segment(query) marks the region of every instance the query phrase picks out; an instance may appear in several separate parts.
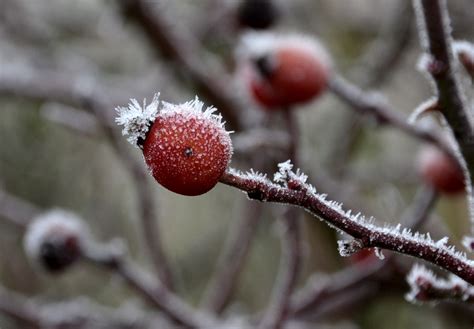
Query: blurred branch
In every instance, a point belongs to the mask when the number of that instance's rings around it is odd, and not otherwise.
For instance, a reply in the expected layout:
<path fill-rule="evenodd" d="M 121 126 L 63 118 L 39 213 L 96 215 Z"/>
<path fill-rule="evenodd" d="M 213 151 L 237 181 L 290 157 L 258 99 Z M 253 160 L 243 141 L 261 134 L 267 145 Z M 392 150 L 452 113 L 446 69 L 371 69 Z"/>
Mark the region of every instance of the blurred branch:
<path fill-rule="evenodd" d="M 219 257 L 215 271 L 212 276 L 205 291 L 202 303 L 203 307 L 218 314 L 222 313 L 229 302 L 235 289 L 236 282 L 241 272 L 248 254 L 251 245 L 251 241 L 255 235 L 257 227 L 263 208 L 262 204 L 250 203 L 246 201 L 246 205 L 241 217 L 235 226 L 231 226 L 223 251 Z"/>
<path fill-rule="evenodd" d="M 9 194 L 1 188 L 0 190 L 0 215 L 8 220 L 13 224 L 22 228 L 25 228 L 32 217 L 39 213 L 40 209 L 28 202 L 24 201 L 24 200 Z"/>
<path fill-rule="evenodd" d="M 220 64 L 211 54 L 203 52 L 204 50 L 193 36 L 178 29 L 177 25 L 160 10 L 155 9 L 159 6 L 163 7 L 163 3 L 159 1 L 152 2 L 145 0 L 118 0 L 124 12 L 132 17 L 140 24 L 155 47 L 165 56 L 176 62 L 177 66 L 185 76 L 191 79 L 199 93 L 221 112 L 229 125 L 230 129 L 238 131 L 244 127 L 241 106 L 235 96 L 235 92 L 229 85 L 231 80 Z M 212 65 L 207 65 L 202 59 L 212 59 Z"/>
<path fill-rule="evenodd" d="M 216 321 L 205 314 L 193 309 L 170 291 L 159 282 L 152 283 L 148 275 L 136 265 L 126 260 L 122 253 L 115 250 L 104 248 L 97 249 L 97 245 L 88 249 L 84 257 L 92 263 L 103 267 L 111 271 L 116 273 L 125 280 L 125 282 L 145 299 L 158 308 L 164 311 L 168 316 L 179 324 L 183 325 L 190 328 L 209 328 L 216 327 Z"/>
<path fill-rule="evenodd" d="M 101 88 L 96 85 L 92 85 L 90 79 L 83 77 L 72 79 L 54 71 L 38 71 L 28 68 L 10 69 L 10 74 L 0 74 L 0 94 L 12 96 L 23 97 L 44 101 L 58 102 L 87 110 L 94 115 L 113 149 L 122 161 L 123 165 L 129 172 L 135 185 L 143 232 L 150 255 L 159 277 L 165 285 L 172 286 L 172 278 L 168 263 L 165 257 L 159 232 L 157 202 L 149 181 L 149 176 L 142 162 L 135 158 L 125 146 L 120 132 L 111 116 L 113 105 Z"/>
<path fill-rule="evenodd" d="M 379 97 L 373 94 L 366 93 L 354 85 L 351 84 L 339 76 L 334 76 L 330 83 L 330 87 L 333 93 L 339 97 L 343 101 L 353 107 L 353 109 L 363 114 L 367 114 L 373 116 L 379 124 L 389 125 L 394 127 L 417 139 L 425 141 L 438 147 L 453 157 L 457 159 L 448 143 L 439 135 L 422 127 L 416 126 L 411 124 L 396 111 L 387 104 Z"/>

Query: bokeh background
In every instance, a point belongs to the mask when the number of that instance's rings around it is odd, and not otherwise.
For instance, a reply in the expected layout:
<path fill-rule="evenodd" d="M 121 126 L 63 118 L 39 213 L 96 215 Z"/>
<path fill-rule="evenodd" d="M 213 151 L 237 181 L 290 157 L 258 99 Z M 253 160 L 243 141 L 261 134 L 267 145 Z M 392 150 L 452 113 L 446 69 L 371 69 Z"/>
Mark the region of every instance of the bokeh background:
<path fill-rule="evenodd" d="M 148 270 L 153 271 L 142 233 L 138 195 L 130 173 L 105 136 L 93 115 L 79 107 L 29 97 L 31 90 L 23 92 L 9 90 L 8 83 L 44 74 L 45 82 L 54 73 L 82 90 L 93 90 L 111 101 L 108 115 L 114 115 L 114 106 L 125 105 L 129 98 L 150 99 L 155 91 L 160 91 L 162 99 L 174 102 L 187 101 L 198 93 L 181 65 L 172 58 L 164 57 L 120 1 L 104 0 L 65 1 L 0 0 L 0 189 L 42 208 L 61 207 L 77 212 L 86 220 L 97 239 L 103 242 L 119 236 L 129 245 L 131 257 Z M 412 201 L 421 182 L 415 169 L 416 154 L 422 143 L 390 127 L 380 127 L 373 119 L 355 113 L 329 92 L 320 99 L 294 109 L 300 125 L 300 164 L 317 188 L 349 207 L 375 217 L 379 223 L 397 223 Z M 275 1 L 281 14 L 274 31 L 306 34 L 319 38 L 332 55 L 336 70 L 359 86 L 380 91 L 397 110 L 407 115 L 420 103 L 431 95 L 429 83 L 416 69 L 420 48 L 411 1 L 382 0 Z M 199 197 L 183 197 L 164 190 L 149 177 L 152 197 L 160 209 L 157 217 L 165 250 L 174 274 L 178 293 L 191 303 L 198 304 L 228 234 L 244 215 L 249 202 L 243 193 L 222 185 Z M 60 313 L 68 301 L 85 297 L 105 306 L 145 310 L 146 306 L 117 276 L 87 264 L 80 264 L 63 274 L 54 276 L 35 270 L 25 256 L 22 245 L 22 231 L 7 221 L 0 220 L 0 284 L 44 304 L 59 303 L 51 311 Z M 472 307 L 444 303 L 435 307 L 411 305 L 404 300 L 405 286 L 403 273 L 398 273 L 383 286 L 374 284 L 373 293 L 349 305 L 323 315 L 306 324 L 308 328 L 473 328 Z M 244 105 L 241 114 L 253 129 L 259 128 L 263 114 L 249 98 L 235 74 L 235 49 L 244 30 L 236 23 L 234 9 L 239 0 L 199 0 L 157 1 L 149 0 L 149 4 L 168 18 L 176 29 L 195 38 L 209 56 L 196 59 L 212 68 L 211 55 L 219 60 L 226 73 L 227 86 Z M 267 305 L 278 268 L 280 252 L 278 217 L 282 206 L 265 204 L 232 303 L 225 313 L 230 316 L 255 314 Z M 298 285 L 303 286 L 309 277 L 317 280 L 348 265 L 348 260 L 339 256 L 336 249 L 337 235 L 323 223 L 304 214 L 304 269 Z M 429 230 L 435 239 L 447 235 L 454 244 L 469 230 L 465 197 L 440 198 L 424 230 Z M 285 155 L 266 145 L 253 156 L 248 152 L 236 152 L 231 165 L 245 171 L 254 166 L 271 174 L 276 170 L 275 163 L 286 160 Z M 471 0 L 449 0 L 454 37 L 474 41 L 474 8 Z M 22 324 L 0 315 L 0 327 L 4 329 L 24 328 Z M 123 140 L 123 147 L 142 164 L 141 153 Z M 269 129 L 281 130 L 281 117 L 270 119 Z M 406 269 L 411 260 L 401 256 L 400 267 Z M 466 90 L 472 89 L 466 78 Z M 246 131 L 233 134 L 237 138 Z"/>

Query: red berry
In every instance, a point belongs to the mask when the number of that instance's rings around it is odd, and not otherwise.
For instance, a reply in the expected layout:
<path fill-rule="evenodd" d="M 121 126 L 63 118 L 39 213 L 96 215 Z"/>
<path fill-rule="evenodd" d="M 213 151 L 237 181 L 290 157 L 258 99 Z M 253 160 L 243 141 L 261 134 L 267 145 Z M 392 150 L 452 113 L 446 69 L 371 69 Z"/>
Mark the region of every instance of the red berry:
<path fill-rule="evenodd" d="M 421 150 L 418 157 L 418 168 L 421 175 L 425 182 L 434 187 L 439 192 L 447 194 L 454 194 L 463 192 L 465 189 L 465 182 L 462 168 L 460 166 L 457 162 L 444 152 L 432 146 L 428 146 Z"/>
<path fill-rule="evenodd" d="M 268 109 L 279 109 L 310 101 L 319 96 L 326 90 L 330 73 L 330 66 L 327 54 L 317 41 L 299 37 L 289 37 L 280 39 L 276 38 L 271 42 L 263 42 L 263 45 L 258 46 L 258 53 L 252 56 L 246 65 L 251 67 L 247 71 L 247 83 L 253 97 L 259 104 Z"/>
<path fill-rule="evenodd" d="M 218 116 L 214 115 L 211 108 L 203 112 L 202 108 L 203 104 L 197 100 L 179 105 L 166 104 L 155 120 L 145 140 L 143 151 L 146 162 L 156 180 L 164 187 L 176 193 L 191 196 L 200 195 L 210 190 L 216 185 L 229 163 L 232 152 L 231 140 L 228 133 L 223 127 Z"/>

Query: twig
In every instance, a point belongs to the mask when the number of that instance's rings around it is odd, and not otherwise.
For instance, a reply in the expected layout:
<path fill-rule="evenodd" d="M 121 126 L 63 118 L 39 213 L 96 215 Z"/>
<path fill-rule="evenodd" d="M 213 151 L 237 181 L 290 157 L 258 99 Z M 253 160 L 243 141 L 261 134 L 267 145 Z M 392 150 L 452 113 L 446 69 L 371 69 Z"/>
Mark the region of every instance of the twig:
<path fill-rule="evenodd" d="M 190 328 L 217 328 L 215 320 L 205 314 L 193 309 L 171 292 L 159 282 L 153 283 L 148 279 L 149 275 L 147 275 L 136 265 L 126 260 L 121 254 L 114 251 L 109 251 L 104 248 L 94 250 L 94 248 L 90 248 L 84 256 L 86 260 L 98 265 L 102 266 L 116 273 L 126 281 L 129 286 L 151 303 L 163 311 L 179 324 L 183 325 Z"/>
<path fill-rule="evenodd" d="M 229 79 L 226 73 L 222 69 L 218 70 L 219 64 L 215 58 L 212 64 L 212 68 L 202 62 L 202 58 L 208 58 L 212 57 L 209 53 L 204 54 L 204 50 L 192 36 L 179 30 L 161 11 L 155 10 L 155 6 L 162 6 L 159 0 L 152 2 L 145 0 L 119 0 L 125 12 L 135 18 L 145 31 L 155 47 L 165 56 L 174 60 L 185 75 L 192 79 L 199 93 L 221 112 L 228 123 L 230 128 L 237 131 L 242 130 L 244 125 L 241 107 L 230 88 L 227 88 Z"/>
<path fill-rule="evenodd" d="M 204 308 L 219 314 L 223 311 L 229 302 L 235 289 L 235 285 L 249 251 L 251 245 L 251 241 L 255 235 L 256 230 L 263 208 L 262 204 L 254 204 L 246 202 L 246 208 L 239 222 L 231 229 L 222 253 L 220 256 L 214 273 L 208 284 L 203 300 L 202 304 Z"/>
<path fill-rule="evenodd" d="M 362 114 L 368 114 L 373 116 L 381 124 L 390 125 L 411 136 L 437 146 L 448 154 L 457 159 L 450 145 L 439 135 L 422 127 L 412 125 L 401 115 L 378 97 L 365 93 L 357 87 L 351 84 L 336 74 L 330 82 L 330 87 L 333 93 L 337 95 L 342 100 L 353 107 L 356 110 Z"/>
<path fill-rule="evenodd" d="M 287 318 L 291 296 L 295 287 L 300 272 L 301 258 L 301 252 L 300 238 L 301 224 L 299 221 L 299 209 L 288 208 L 285 211 L 282 223 L 283 229 L 281 247 L 281 259 L 278 273 L 269 304 L 266 309 L 258 328 L 265 329 L 278 329 L 282 327 Z"/>
<path fill-rule="evenodd" d="M 9 194 L 0 188 L 0 215 L 8 220 L 13 224 L 21 228 L 25 228 L 32 217 L 39 213 L 39 208 L 24 200 Z"/>
<path fill-rule="evenodd" d="M 447 247 L 445 238 L 436 243 L 428 236 L 417 233 L 412 234 L 409 230 L 401 230 L 401 226 L 393 228 L 387 227 L 382 229 L 359 215 L 353 215 L 349 212 L 343 211 L 341 205 L 335 202 L 326 200 L 325 196 L 315 193 L 314 188 L 304 183 L 301 178 L 295 177 L 293 173 L 287 171 L 285 175 L 290 175 L 301 182 L 300 189 L 292 189 L 282 184 L 276 184 L 261 176 L 240 174 L 234 171 L 228 171 L 221 177 L 221 182 L 239 189 L 247 193 L 250 198 L 255 200 L 288 204 L 302 207 L 315 216 L 325 221 L 331 226 L 341 230 L 355 238 L 360 240 L 365 248 L 376 247 L 393 251 L 419 258 L 443 268 L 457 275 L 473 285 L 474 281 L 474 265 L 472 261 L 466 258 L 452 247 Z"/>

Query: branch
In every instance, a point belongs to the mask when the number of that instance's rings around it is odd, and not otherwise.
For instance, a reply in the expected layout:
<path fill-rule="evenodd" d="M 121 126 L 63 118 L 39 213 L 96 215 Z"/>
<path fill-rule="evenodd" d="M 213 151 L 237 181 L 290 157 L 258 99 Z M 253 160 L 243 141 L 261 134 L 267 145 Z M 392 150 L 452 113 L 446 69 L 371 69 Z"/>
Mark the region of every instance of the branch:
<path fill-rule="evenodd" d="M 103 267 L 111 271 L 116 273 L 125 280 L 125 282 L 145 299 L 153 305 L 162 310 L 176 322 L 190 328 L 207 328 L 216 327 L 216 321 L 205 314 L 193 309 L 170 291 L 158 281 L 154 283 L 149 279 L 150 276 L 145 273 L 135 264 L 133 264 L 125 259 L 121 252 L 114 250 L 107 250 L 107 248 L 102 248 L 98 249 L 93 247 L 88 249 L 84 256 L 84 258 L 92 263 Z"/>
<path fill-rule="evenodd" d="M 205 53 L 203 49 L 193 37 L 178 29 L 176 25 L 162 13 L 163 10 L 155 10 L 155 6 L 162 6 L 163 4 L 158 1 L 151 2 L 146 0 L 119 0 L 120 3 L 126 13 L 135 18 L 138 23 L 142 26 L 152 43 L 164 56 L 169 58 L 176 62 L 178 68 L 188 77 L 192 80 L 200 94 L 204 97 L 221 112 L 228 123 L 230 128 L 237 131 L 242 130 L 243 124 L 242 109 L 235 96 L 235 92 L 228 87 L 230 79 L 227 74 L 221 67 L 218 71 L 220 64 L 213 59 L 212 65 L 207 65 L 201 60 L 204 58 L 212 58 L 211 54 Z"/>
<path fill-rule="evenodd" d="M 359 214 L 354 216 L 350 211 L 344 211 L 341 205 L 336 202 L 327 200 L 325 195 L 318 194 L 312 186 L 306 183 L 306 176 L 291 171 L 291 165 L 281 169 L 277 184 L 272 182 L 262 175 L 242 174 L 232 170 L 226 172 L 220 181 L 225 184 L 239 189 L 247 193 L 248 197 L 260 201 L 282 203 L 298 206 L 303 208 L 315 216 L 327 222 L 330 226 L 340 230 L 361 241 L 365 248 L 375 247 L 389 250 L 419 258 L 439 266 L 452 273 L 457 275 L 469 283 L 474 283 L 474 263 L 452 247 L 446 245 L 446 239 L 435 242 L 427 235 L 412 232 L 408 229 L 401 229 L 400 225 L 396 227 L 379 227 Z M 290 189 L 288 183 L 282 185 L 281 179 L 292 181 L 291 185 Z M 295 188 L 295 183 L 299 183 L 298 188 Z"/>

